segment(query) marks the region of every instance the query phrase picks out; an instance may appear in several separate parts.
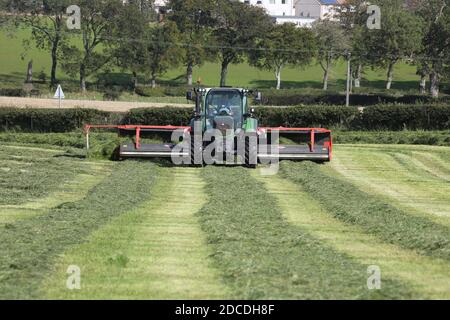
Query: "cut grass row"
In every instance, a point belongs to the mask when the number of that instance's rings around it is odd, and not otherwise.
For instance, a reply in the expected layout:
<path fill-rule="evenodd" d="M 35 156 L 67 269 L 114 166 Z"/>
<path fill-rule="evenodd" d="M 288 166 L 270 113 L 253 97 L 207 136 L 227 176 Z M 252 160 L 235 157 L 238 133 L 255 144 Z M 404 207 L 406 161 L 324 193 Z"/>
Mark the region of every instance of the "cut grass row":
<path fill-rule="evenodd" d="M 39 292 L 40 286 L 45 277 L 50 273 L 57 257 L 70 247 L 79 244 L 84 243 L 91 232 L 108 223 L 115 217 L 132 209 L 148 199 L 158 173 L 158 167 L 152 163 L 127 162 L 116 164 L 110 177 L 93 188 L 86 197 L 76 202 L 66 203 L 48 211 L 48 213 L 19 221 L 1 227 L 0 240 L 0 299 L 17 299 L 40 298 Z"/>
<path fill-rule="evenodd" d="M 0 148 L 0 205 L 16 205 L 39 198 L 46 196 L 55 191 L 64 183 L 68 183 L 78 175 L 89 174 L 91 164 L 84 161 L 76 157 L 68 157 L 65 153 L 60 150 L 31 147 L 22 147 L 1 145 Z"/>
<path fill-rule="evenodd" d="M 449 264 L 445 261 L 419 255 L 410 250 L 404 250 L 397 246 L 388 244 L 367 233 L 359 226 L 341 222 L 326 211 L 319 202 L 310 195 L 300 186 L 278 176 L 264 176 L 253 174 L 256 178 L 264 184 L 270 194 L 274 196 L 288 221 L 306 230 L 326 244 L 354 258 L 360 263 L 366 265 L 377 265 L 381 271 L 382 287 L 386 286 L 383 279 L 388 278 L 402 280 L 414 293 L 412 298 L 419 299 L 450 299 L 450 271 Z"/>
<path fill-rule="evenodd" d="M 283 215 L 282 209 L 278 206 L 277 201 L 257 180 L 250 176 L 249 170 L 241 168 L 209 167 L 204 170 L 203 176 L 206 181 L 209 200 L 199 214 L 202 228 L 207 235 L 208 242 L 214 251 L 215 266 L 222 272 L 224 281 L 239 299 L 356 299 L 379 298 L 407 298 L 413 295 L 402 283 L 388 278 L 382 290 L 374 291 L 367 290 L 367 265 L 360 264 L 348 255 L 338 252 L 311 235 L 304 227 L 291 225 Z"/>
<path fill-rule="evenodd" d="M 86 169 L 88 173 L 79 174 L 69 181 L 59 181 L 60 184 L 56 190 L 43 197 L 31 200 L 21 204 L 11 205 L 0 205 L 0 227 L 4 224 L 10 224 L 19 220 L 29 218 L 34 216 L 46 214 L 51 209 L 59 206 L 64 203 L 74 202 L 83 199 L 93 187 L 105 179 L 111 173 L 111 166 L 105 163 L 88 163 Z"/>
<path fill-rule="evenodd" d="M 107 225 L 92 234 L 86 243 L 68 250 L 60 260 L 42 288 L 43 297 L 54 299 L 223 299 L 228 297 L 227 289 L 221 282 L 216 270 L 210 267 L 208 261 L 209 252 L 194 214 L 200 209 L 207 200 L 203 189 L 204 184 L 199 176 L 199 170 L 188 168 L 160 168 L 158 180 L 150 199 L 134 209 L 114 219 Z M 65 286 L 67 266 L 74 264 L 80 266 L 82 279 L 81 290 L 69 291 Z"/>
<path fill-rule="evenodd" d="M 335 158 L 330 167 L 341 176 L 356 185 L 364 191 L 379 195 L 392 204 L 396 205 L 410 213 L 428 218 L 438 223 L 450 226 L 450 162 L 450 152 L 449 148 L 411 146 L 397 146 L 394 151 L 391 146 L 368 147 L 353 145 L 355 146 L 338 146 Z"/>
<path fill-rule="evenodd" d="M 332 175 L 315 164 L 308 162 L 302 163 L 282 163 L 281 169 L 284 177 L 300 185 L 330 213 L 335 217 L 343 222 L 360 226 L 365 232 L 375 235 L 387 243 L 394 244 L 406 249 L 416 250 L 418 253 L 440 258 L 450 260 L 450 227 L 437 223 L 426 217 L 412 215 L 392 205 L 381 198 L 361 190 L 349 182 Z"/>

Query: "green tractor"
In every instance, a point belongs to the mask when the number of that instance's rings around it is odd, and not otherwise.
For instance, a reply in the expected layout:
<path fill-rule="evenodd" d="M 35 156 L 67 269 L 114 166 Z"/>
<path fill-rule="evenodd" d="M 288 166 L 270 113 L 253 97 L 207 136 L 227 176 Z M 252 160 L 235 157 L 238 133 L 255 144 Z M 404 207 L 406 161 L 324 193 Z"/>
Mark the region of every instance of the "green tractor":
<path fill-rule="evenodd" d="M 107 126 L 87 125 L 85 129 L 87 148 L 89 148 L 89 133 L 92 128 L 117 129 L 119 134 L 134 137 L 132 142 L 122 144 L 118 149 L 119 158 L 167 158 L 178 159 L 175 164 L 188 164 L 200 166 L 207 164 L 237 164 L 254 167 L 259 163 L 268 163 L 272 161 L 289 160 L 308 160 L 320 162 L 330 161 L 332 157 L 332 142 L 331 131 L 321 128 L 311 128 L 261 127 L 250 104 L 252 96 L 256 101 L 261 99 L 260 93 L 238 88 L 197 88 L 187 93 L 187 99 L 195 102 L 195 108 L 193 117 L 189 126 L 166 126 L 132 125 Z M 150 135 L 160 135 L 166 137 L 166 143 L 156 144 L 149 144 L 141 143 L 142 139 Z"/>

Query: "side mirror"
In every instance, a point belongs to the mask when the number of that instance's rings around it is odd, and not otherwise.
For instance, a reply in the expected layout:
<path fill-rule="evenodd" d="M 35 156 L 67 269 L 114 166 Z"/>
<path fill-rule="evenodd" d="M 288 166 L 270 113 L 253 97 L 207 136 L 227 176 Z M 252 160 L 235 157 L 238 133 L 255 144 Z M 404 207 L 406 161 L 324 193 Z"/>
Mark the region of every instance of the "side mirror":
<path fill-rule="evenodd" d="M 186 99 L 190 101 L 191 101 L 195 100 L 193 98 L 193 93 L 192 91 L 188 91 L 186 94 Z"/>

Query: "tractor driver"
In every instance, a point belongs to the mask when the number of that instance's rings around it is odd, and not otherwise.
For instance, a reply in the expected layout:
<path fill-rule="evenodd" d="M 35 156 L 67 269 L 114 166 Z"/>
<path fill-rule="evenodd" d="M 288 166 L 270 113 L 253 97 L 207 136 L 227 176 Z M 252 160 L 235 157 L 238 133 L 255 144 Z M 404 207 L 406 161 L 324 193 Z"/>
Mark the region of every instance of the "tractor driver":
<path fill-rule="evenodd" d="M 234 93 L 230 92 L 224 93 L 218 93 L 213 96 L 209 105 L 209 112 L 212 117 L 217 115 L 224 116 L 228 115 L 229 116 L 234 116 L 234 112 L 233 107 L 237 107 L 240 106 L 240 98 L 239 94 Z"/>

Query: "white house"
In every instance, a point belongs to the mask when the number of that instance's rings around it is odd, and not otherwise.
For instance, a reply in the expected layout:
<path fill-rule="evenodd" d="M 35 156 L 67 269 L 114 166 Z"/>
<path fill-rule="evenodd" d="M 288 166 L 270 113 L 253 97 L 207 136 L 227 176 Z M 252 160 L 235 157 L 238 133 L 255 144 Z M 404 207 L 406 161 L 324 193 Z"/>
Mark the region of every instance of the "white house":
<path fill-rule="evenodd" d="M 346 2 L 346 0 L 239 0 L 250 5 L 255 5 L 264 8 L 269 15 L 275 20 L 277 24 L 288 23 L 293 23 L 300 27 L 310 27 L 312 23 L 318 19 L 324 19 L 328 18 L 332 19 L 336 12 L 335 7 Z"/>
<path fill-rule="evenodd" d="M 288 23 L 292 23 L 294 24 L 298 27 L 311 27 L 312 23 L 318 19 L 304 17 L 292 16 L 272 16 L 272 18 L 276 20 L 274 21 L 278 24 Z"/>
<path fill-rule="evenodd" d="M 300 17 L 304 17 L 318 19 L 322 20 L 328 18 L 332 19 L 336 12 L 336 7 L 346 2 L 343 0 L 295 0 L 295 15 Z"/>
<path fill-rule="evenodd" d="M 253 5 L 260 6 L 265 9 L 269 15 L 274 16 L 294 16 L 295 13 L 294 8 L 294 0 L 239 0 L 242 2 Z"/>

